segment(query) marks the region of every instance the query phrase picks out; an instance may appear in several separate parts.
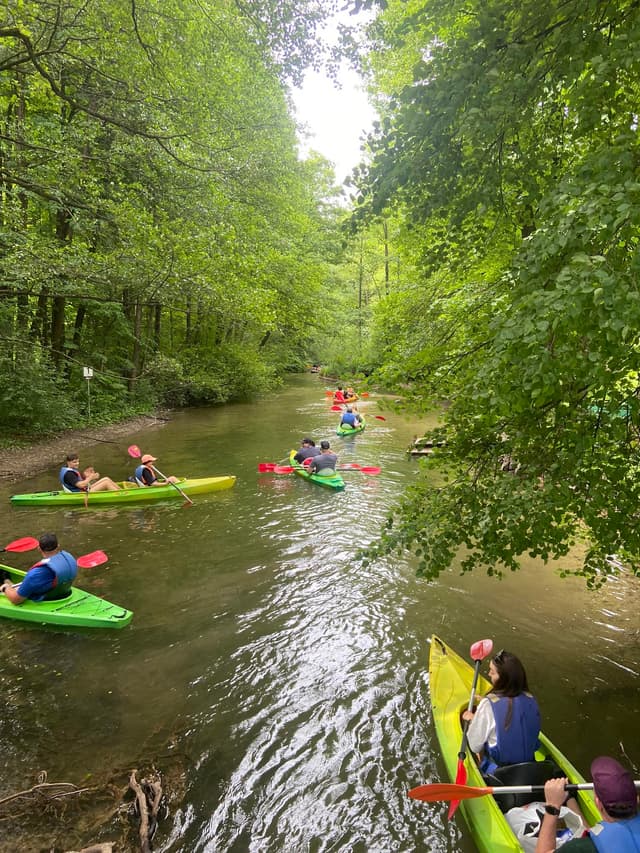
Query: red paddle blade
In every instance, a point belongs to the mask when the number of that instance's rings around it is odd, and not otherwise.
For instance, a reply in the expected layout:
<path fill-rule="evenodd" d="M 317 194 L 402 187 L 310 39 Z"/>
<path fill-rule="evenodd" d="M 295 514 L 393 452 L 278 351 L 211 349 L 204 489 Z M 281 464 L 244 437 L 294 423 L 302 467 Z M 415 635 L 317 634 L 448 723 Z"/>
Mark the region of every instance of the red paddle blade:
<path fill-rule="evenodd" d="M 38 540 L 33 537 L 23 537 L 23 538 L 15 540 L 10 543 L 0 550 L 0 551 L 21 552 L 32 550 L 38 547 Z"/>
<path fill-rule="evenodd" d="M 422 785 L 412 789 L 407 793 L 410 798 L 427 802 L 450 801 L 454 799 L 462 800 L 480 797 L 493 793 L 494 788 L 490 787 L 476 787 L 453 784 L 454 783 L 435 783 Z"/>
<path fill-rule="evenodd" d="M 362 473 L 372 475 L 376 475 L 381 473 L 381 468 L 376 466 L 361 466 L 359 469 Z"/>
<path fill-rule="evenodd" d="M 273 472 L 276 463 L 258 463 L 258 472 L 261 473 Z"/>
<path fill-rule="evenodd" d="M 374 417 L 379 420 L 384 421 L 386 421 L 386 419 L 384 416 L 376 415 Z"/>
<path fill-rule="evenodd" d="M 332 390 L 325 390 L 325 395 L 331 397 L 333 397 L 334 393 Z"/>
<path fill-rule="evenodd" d="M 466 785 L 467 779 L 467 770 L 463 759 L 459 759 L 458 762 L 455 784 L 462 785 Z M 448 813 L 448 820 L 452 819 L 457 809 L 460 802 L 459 798 L 450 802 Z"/>
<path fill-rule="evenodd" d="M 485 640 L 478 641 L 472 644 L 470 648 L 470 657 L 475 661 L 480 661 L 485 659 L 492 652 L 493 646 L 493 641 L 490 639 L 483 639 Z"/>
<path fill-rule="evenodd" d="M 134 458 L 140 458 L 142 454 L 141 453 L 140 448 L 136 445 L 133 445 L 129 446 L 127 451 L 130 456 Z"/>
<path fill-rule="evenodd" d="M 80 568 L 91 568 L 103 564 L 108 560 L 108 556 L 101 550 L 95 551 L 77 558 L 77 563 Z"/>
<path fill-rule="evenodd" d="M 288 474 L 293 473 L 295 469 L 291 466 L 284 466 L 274 465 L 273 472 L 277 474 Z"/>
<path fill-rule="evenodd" d="M 364 398 L 369 397 L 369 393 L 367 392 L 363 392 L 359 395 Z"/>
<path fill-rule="evenodd" d="M 342 412 L 343 411 L 341 406 L 336 405 L 332 405 L 334 406 L 331 406 L 331 411 L 340 412 Z"/>

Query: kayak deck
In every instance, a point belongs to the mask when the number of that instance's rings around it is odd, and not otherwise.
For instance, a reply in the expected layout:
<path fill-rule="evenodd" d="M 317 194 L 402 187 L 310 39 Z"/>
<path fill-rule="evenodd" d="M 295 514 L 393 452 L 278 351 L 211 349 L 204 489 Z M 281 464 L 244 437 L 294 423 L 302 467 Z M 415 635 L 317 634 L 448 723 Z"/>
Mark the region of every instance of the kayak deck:
<path fill-rule="evenodd" d="M 12 604 L 4 595 L 0 595 L 0 617 L 21 621 L 42 624 L 49 624 L 77 628 L 105 628 L 120 629 L 128 625 L 132 620 L 133 612 L 73 586 L 70 595 L 60 600 L 36 602 L 28 600 L 19 605 Z M 0 565 L 0 568 L 13 583 L 20 583 L 27 573 L 9 566 Z"/>
<path fill-rule="evenodd" d="M 300 476 L 319 485 L 330 488 L 334 490 L 343 490 L 345 487 L 345 483 L 341 475 L 337 473 L 332 476 L 325 476 L 313 474 L 309 475 L 305 467 L 297 462 L 294 458 L 296 451 L 292 450 L 290 453 L 290 463 L 293 468 L 295 473 Z"/>
<path fill-rule="evenodd" d="M 179 490 L 171 485 L 141 487 L 129 481 L 122 481 L 117 484 L 121 487 L 118 491 L 89 492 L 87 502 L 88 506 L 99 504 L 117 504 L 145 502 L 172 499 L 184 499 Z M 14 505 L 72 505 L 85 506 L 85 492 L 67 492 L 60 490 L 13 495 L 10 502 Z M 175 484 L 187 495 L 192 496 L 231 488 L 236 482 L 236 476 L 219 476 L 196 479 L 182 478 Z"/>
<path fill-rule="evenodd" d="M 461 714 L 468 706 L 474 672 L 474 668 L 436 636 L 431 639 L 429 667 L 430 694 L 434 725 L 448 776 L 451 782 L 455 782 L 462 733 Z M 460 807 L 478 848 L 483 853 L 522 853 L 522 848 L 508 824 L 495 798 L 489 795 L 462 801 Z M 541 731 L 540 736 L 540 747 L 536 754 L 536 761 L 548 759 L 556 763 L 571 782 L 580 783 L 585 781 L 578 771 L 553 743 Z M 592 824 L 601 819 L 590 791 L 579 791 L 577 797 L 587 823 Z M 467 747 L 465 765 L 467 772 L 467 785 L 483 787 L 487 786 L 469 749 Z M 492 686 L 481 676 L 478 681 L 477 697 L 484 695 Z"/>

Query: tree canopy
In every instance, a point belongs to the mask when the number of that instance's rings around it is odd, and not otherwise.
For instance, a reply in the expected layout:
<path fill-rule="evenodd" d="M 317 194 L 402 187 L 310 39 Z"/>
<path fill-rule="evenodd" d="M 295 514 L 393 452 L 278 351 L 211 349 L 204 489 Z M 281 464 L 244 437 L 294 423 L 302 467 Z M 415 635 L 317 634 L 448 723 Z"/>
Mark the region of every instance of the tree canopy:
<path fill-rule="evenodd" d="M 371 26 L 370 70 L 383 115 L 370 141 L 373 162 L 358 177 L 359 198 L 354 220 L 360 226 L 392 212 L 402 225 L 420 283 L 406 281 L 378 306 L 380 375 L 398 388 L 409 382 L 422 405 L 445 399 L 442 433 L 447 445 L 433 457 L 445 479 L 427 470 L 390 523 L 381 548 L 414 548 L 426 577 L 436 577 L 460 552 L 464 571 L 483 565 L 491 574 L 518 567 L 519 554 L 560 558 L 577 542 L 585 543 L 582 571 L 593 585 L 615 567 L 614 554 L 640 574 L 640 536 L 636 519 L 640 495 L 638 469 L 640 292 L 638 240 L 640 235 L 638 116 L 638 56 L 631 48 L 640 33 L 640 15 L 636 2 L 534 2 L 390 0 Z"/>

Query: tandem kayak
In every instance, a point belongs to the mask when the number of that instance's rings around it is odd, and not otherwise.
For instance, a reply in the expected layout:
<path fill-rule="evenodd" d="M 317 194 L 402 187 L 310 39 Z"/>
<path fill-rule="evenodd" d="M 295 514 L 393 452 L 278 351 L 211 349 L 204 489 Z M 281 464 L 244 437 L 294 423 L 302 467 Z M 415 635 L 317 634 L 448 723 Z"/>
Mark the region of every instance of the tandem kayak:
<path fill-rule="evenodd" d="M 341 424 L 337 427 L 336 432 L 337 435 L 343 437 L 357 434 L 363 432 L 366 426 L 365 418 L 364 420 L 363 416 L 361 422 L 358 426 L 354 427 L 345 424 Z"/>
<path fill-rule="evenodd" d="M 71 592 L 67 597 L 57 600 L 37 602 L 28 600 L 20 605 L 12 604 L 4 595 L 0 593 L 0 617 L 42 624 L 51 624 L 74 628 L 78 627 L 89 628 L 112 628 L 119 629 L 128 625 L 132 620 L 133 612 L 109 602 L 79 588 L 72 587 Z M 9 566 L 0 565 L 0 569 L 14 583 L 20 583 L 27 573 Z"/>
<path fill-rule="evenodd" d="M 460 746 L 462 739 L 461 713 L 467 709 L 474 675 L 474 668 L 437 637 L 433 635 L 431 642 L 429 672 L 431 706 L 437 736 L 449 779 L 455 783 Z M 499 806 L 497 798 L 488 795 L 461 801 L 460 807 L 480 853 L 522 853 L 522 848 Z M 541 731 L 540 747 L 536 753 L 536 762 L 553 761 L 571 783 L 581 783 L 585 781 L 578 771 Z M 578 791 L 577 798 L 587 823 L 592 825 L 600 820 L 591 791 Z M 484 787 L 488 784 L 483 778 L 468 747 L 465 765 L 467 772 L 466 785 Z M 481 697 L 492 685 L 480 676 L 476 694 Z M 538 780 L 502 781 L 494 784 L 538 784 Z M 532 794 L 524 795 L 530 800 L 545 800 L 542 791 L 540 795 Z M 516 768 L 526 768 L 530 765 L 515 765 Z"/>
<path fill-rule="evenodd" d="M 336 490 L 343 490 L 346 484 L 340 474 L 336 473 L 331 476 L 316 474 L 309 475 L 306 468 L 295 460 L 294 457 L 297 451 L 293 449 L 290 453 L 290 465 L 294 468 L 294 472 L 304 478 L 320 485 L 326 487 Z"/>
<path fill-rule="evenodd" d="M 173 499 L 183 499 L 180 491 L 171 485 L 141 487 L 128 481 L 118 483 L 120 490 L 114 491 L 88 492 L 88 506 L 99 504 L 124 504 Z M 13 495 L 10 500 L 15 505 L 41 506 L 58 505 L 85 505 L 85 492 L 66 492 L 62 490 Z M 236 476 L 218 476 L 196 479 L 185 478 L 178 480 L 177 484 L 182 492 L 190 496 L 231 488 L 236 482 Z"/>

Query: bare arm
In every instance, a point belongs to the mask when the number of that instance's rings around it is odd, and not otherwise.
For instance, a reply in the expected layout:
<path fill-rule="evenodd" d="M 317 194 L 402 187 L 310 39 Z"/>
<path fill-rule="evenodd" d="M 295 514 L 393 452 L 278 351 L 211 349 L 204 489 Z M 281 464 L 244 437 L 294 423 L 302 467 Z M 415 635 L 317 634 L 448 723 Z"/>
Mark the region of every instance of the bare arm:
<path fill-rule="evenodd" d="M 4 593 L 8 600 L 15 605 L 20 605 L 27 599 L 18 594 L 17 589 L 7 580 L 0 588 L 0 592 Z"/>

